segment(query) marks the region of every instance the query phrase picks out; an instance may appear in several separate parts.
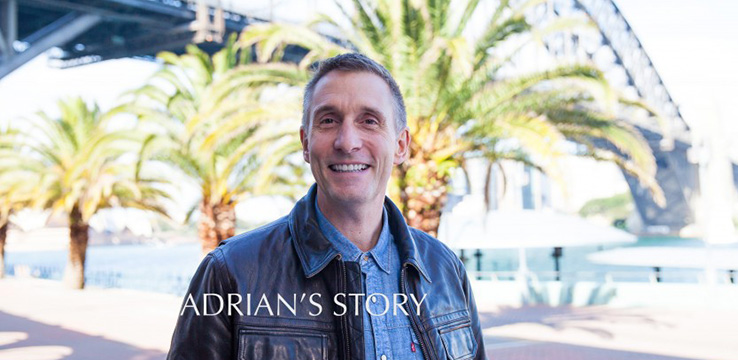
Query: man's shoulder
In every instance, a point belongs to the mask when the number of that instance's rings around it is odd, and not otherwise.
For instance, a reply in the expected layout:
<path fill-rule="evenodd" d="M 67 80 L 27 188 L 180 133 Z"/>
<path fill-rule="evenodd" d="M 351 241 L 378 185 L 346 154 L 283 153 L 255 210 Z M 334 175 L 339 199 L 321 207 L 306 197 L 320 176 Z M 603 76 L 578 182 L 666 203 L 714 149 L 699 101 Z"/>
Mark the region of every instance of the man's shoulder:
<path fill-rule="evenodd" d="M 225 259 L 231 259 L 235 257 L 241 258 L 250 256 L 257 257 L 263 254 L 262 249 L 267 248 L 282 248 L 286 246 L 291 246 L 290 239 L 289 220 L 289 216 L 285 216 L 272 222 L 257 228 L 232 237 L 222 241 L 216 250 L 222 252 Z"/>
<path fill-rule="evenodd" d="M 425 259 L 431 257 L 435 259 L 441 258 L 446 261 L 450 261 L 455 266 L 461 263 L 460 261 L 453 251 L 445 244 L 431 235 L 421 230 L 412 227 L 408 227 L 421 255 Z"/>
<path fill-rule="evenodd" d="M 433 236 L 419 229 L 412 227 L 408 227 L 411 234 L 416 243 L 420 247 L 429 247 L 438 250 L 442 250 L 449 255 L 453 255 L 453 252 L 442 242 Z"/>

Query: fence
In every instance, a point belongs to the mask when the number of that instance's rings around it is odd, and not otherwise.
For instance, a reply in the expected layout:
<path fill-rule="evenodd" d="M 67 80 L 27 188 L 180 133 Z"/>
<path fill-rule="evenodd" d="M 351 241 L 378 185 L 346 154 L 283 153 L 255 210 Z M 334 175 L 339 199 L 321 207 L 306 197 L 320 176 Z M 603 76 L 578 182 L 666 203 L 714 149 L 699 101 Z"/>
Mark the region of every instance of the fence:
<path fill-rule="evenodd" d="M 548 281 L 581 282 L 581 281 L 611 283 L 684 283 L 699 284 L 708 282 L 704 270 L 696 269 L 669 269 L 655 268 L 651 271 L 632 270 L 614 271 L 538 271 L 530 271 L 523 273 L 516 271 L 468 271 L 469 276 L 478 280 L 501 281 L 518 281 L 522 275 L 536 281 Z M 716 282 L 727 284 L 738 284 L 738 274 L 734 271 L 717 271 Z"/>
<path fill-rule="evenodd" d="M 545 283 L 570 285 L 580 283 L 598 284 L 600 288 L 608 284 L 706 284 L 705 273 L 700 270 L 685 270 L 677 269 L 665 271 L 661 268 L 653 271 L 588 271 L 566 272 L 542 271 L 521 273 L 516 271 L 469 271 L 469 276 L 479 282 L 487 284 L 510 284 L 524 282 L 532 285 L 528 292 Z M 132 270 L 127 272 L 116 270 L 97 270 L 85 272 L 85 285 L 103 288 L 123 288 L 173 294 L 181 296 L 185 294 L 193 274 L 177 273 L 150 273 Z M 12 265 L 8 264 L 6 268 L 6 274 L 19 278 L 35 278 L 57 280 L 62 280 L 64 271 L 63 267 L 53 266 L 44 266 L 17 264 Z M 735 272 L 724 271 L 719 273 L 717 283 L 738 286 Z M 532 291 L 536 293 L 541 291 Z"/>

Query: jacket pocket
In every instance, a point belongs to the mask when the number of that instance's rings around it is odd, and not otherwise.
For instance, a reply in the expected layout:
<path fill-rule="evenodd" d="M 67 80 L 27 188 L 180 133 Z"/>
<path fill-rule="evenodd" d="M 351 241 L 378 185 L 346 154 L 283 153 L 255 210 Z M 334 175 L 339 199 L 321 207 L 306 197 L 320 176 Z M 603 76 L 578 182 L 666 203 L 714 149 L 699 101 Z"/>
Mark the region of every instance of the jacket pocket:
<path fill-rule="evenodd" d="M 239 339 L 238 360 L 265 359 L 275 359 L 322 360 L 326 359 L 327 334 L 318 331 L 293 328 L 261 328 L 248 327 L 239 329 Z"/>
<path fill-rule="evenodd" d="M 473 334 L 470 320 L 447 325 L 442 328 L 438 329 L 439 334 L 441 338 L 448 359 L 458 360 L 474 358 L 477 350 L 477 344 Z"/>

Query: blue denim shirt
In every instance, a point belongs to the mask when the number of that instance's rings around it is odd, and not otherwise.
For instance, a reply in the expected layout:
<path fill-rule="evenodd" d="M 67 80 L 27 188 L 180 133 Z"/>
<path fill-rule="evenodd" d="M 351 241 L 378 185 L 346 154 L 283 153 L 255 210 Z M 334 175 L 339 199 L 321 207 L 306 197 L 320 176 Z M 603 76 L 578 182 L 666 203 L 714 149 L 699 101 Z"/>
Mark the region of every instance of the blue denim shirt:
<path fill-rule="evenodd" d="M 362 301 L 370 306 L 366 308 L 363 315 L 364 323 L 365 359 L 388 360 L 423 359 L 420 346 L 410 324 L 409 318 L 398 308 L 394 308 L 393 294 L 400 294 L 400 275 L 401 265 L 397 248 L 392 235 L 389 230 L 387 210 L 383 210 L 383 224 L 378 241 L 374 248 L 364 253 L 354 244 L 336 229 L 321 212 L 316 200 L 315 205 L 319 227 L 324 236 L 328 239 L 347 261 L 359 261 L 363 275 L 365 297 L 374 294 L 382 294 L 386 297 L 375 295 L 368 300 L 364 297 Z M 387 309 L 386 313 L 381 315 Z"/>

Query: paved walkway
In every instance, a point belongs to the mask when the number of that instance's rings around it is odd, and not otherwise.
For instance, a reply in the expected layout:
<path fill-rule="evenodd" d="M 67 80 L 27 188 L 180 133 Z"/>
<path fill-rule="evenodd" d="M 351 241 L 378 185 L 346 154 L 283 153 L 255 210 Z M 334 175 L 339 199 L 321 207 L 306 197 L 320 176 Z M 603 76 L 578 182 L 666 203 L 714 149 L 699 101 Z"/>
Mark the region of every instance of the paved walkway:
<path fill-rule="evenodd" d="M 674 309 L 589 307 L 583 308 L 549 307 L 501 308 L 483 307 L 485 311 L 480 313 L 489 357 L 496 360 L 544 360 L 548 359 L 575 360 L 581 359 L 614 360 L 634 359 L 675 360 L 689 359 L 726 360 L 738 359 L 738 306 L 732 311 L 709 309 Z M 88 289 L 81 291 L 65 290 L 59 282 L 31 279 L 1 279 L 0 284 L 0 360 L 120 359 L 152 360 L 165 358 L 181 299 L 175 296 L 117 289 Z"/>
<path fill-rule="evenodd" d="M 488 356 L 494 360 L 561 359 L 569 360 L 586 359 L 624 359 L 680 360 L 685 359 L 725 360 L 738 359 L 738 305 L 733 311 L 702 309 L 611 308 L 604 306 L 576 308 L 542 307 L 505 308 L 479 314 L 483 325 Z"/>
<path fill-rule="evenodd" d="M 89 288 L 81 291 L 64 289 L 59 281 L 33 279 L 0 279 L 0 360 L 16 360 L 88 359 L 92 360 L 107 359 L 113 360 L 120 359 L 150 360 L 165 359 L 181 300 L 178 296 L 150 293 L 121 289 L 101 289 Z"/>

